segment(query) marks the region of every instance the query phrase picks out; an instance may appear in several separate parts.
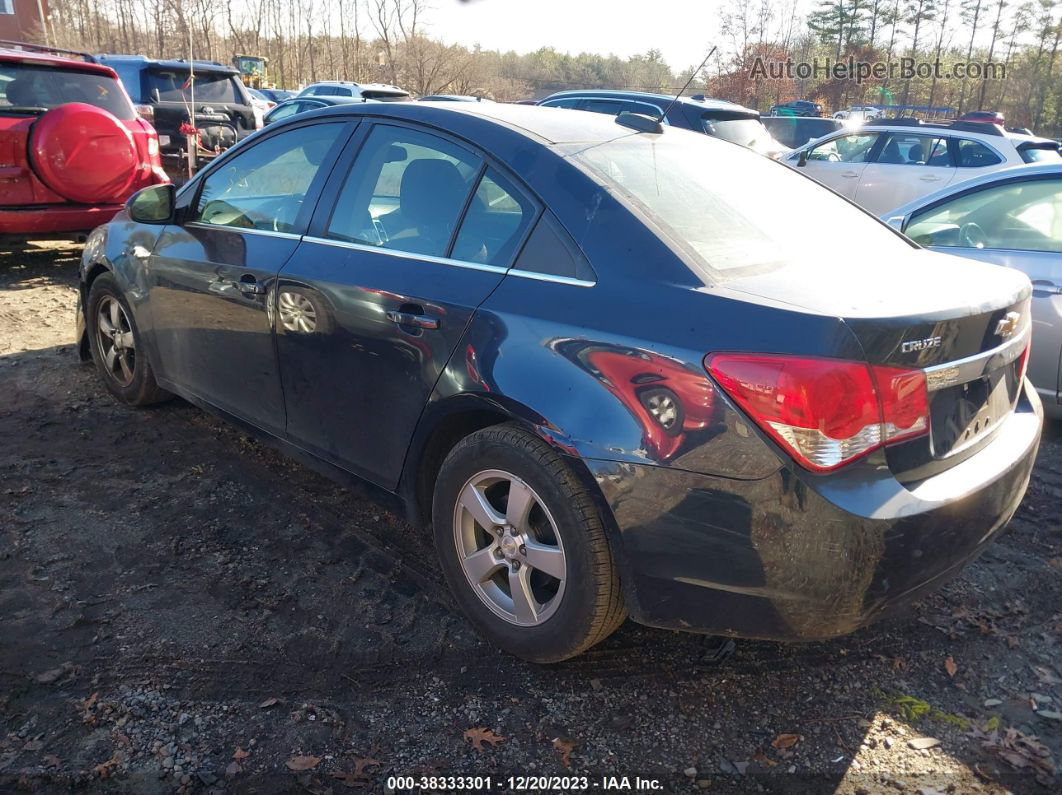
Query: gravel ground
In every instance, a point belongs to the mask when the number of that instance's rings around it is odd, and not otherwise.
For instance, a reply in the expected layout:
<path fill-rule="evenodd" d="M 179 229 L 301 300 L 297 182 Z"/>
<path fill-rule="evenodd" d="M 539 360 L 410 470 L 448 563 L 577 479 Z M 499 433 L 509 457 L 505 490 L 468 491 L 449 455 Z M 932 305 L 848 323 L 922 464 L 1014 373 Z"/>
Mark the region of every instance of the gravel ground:
<path fill-rule="evenodd" d="M 1009 530 L 966 574 L 901 617 L 837 641 L 796 646 L 740 641 L 731 650 L 716 639 L 626 626 L 594 651 L 565 664 L 538 668 L 497 653 L 475 637 L 442 588 L 427 538 L 387 513 L 179 400 L 152 410 L 130 410 L 112 400 L 72 347 L 77 248 L 43 244 L 21 252 L 0 252 L 0 791 L 247 792 L 384 791 L 389 776 L 491 776 L 496 792 L 519 787 L 508 776 L 570 776 L 594 790 L 640 776 L 667 792 L 1058 792 L 1062 728 L 1062 431 L 1048 428 L 1028 496 Z"/>

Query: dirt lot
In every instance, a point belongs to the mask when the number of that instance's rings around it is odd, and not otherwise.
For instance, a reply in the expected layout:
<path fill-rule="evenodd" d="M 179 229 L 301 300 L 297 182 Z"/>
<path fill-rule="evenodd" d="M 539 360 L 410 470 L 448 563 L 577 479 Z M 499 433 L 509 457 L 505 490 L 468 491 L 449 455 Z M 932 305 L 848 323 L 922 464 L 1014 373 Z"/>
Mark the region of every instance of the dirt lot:
<path fill-rule="evenodd" d="M 718 640 L 645 629 L 629 623 L 595 651 L 560 666 L 534 667 L 497 653 L 477 639 L 441 588 L 428 540 L 385 512 L 180 401 L 142 412 L 118 405 L 78 361 L 72 343 L 77 249 L 57 246 L 0 254 L 0 790 L 333 792 L 385 790 L 388 775 L 490 775 L 496 791 L 508 791 L 510 775 L 587 775 L 589 789 L 603 789 L 603 776 L 655 778 L 663 791 L 1058 792 L 1062 730 L 1062 432 L 1048 429 L 1027 499 L 1008 532 L 963 577 L 901 618 L 834 642 L 795 646 L 739 641 L 731 657 L 717 662 Z"/>

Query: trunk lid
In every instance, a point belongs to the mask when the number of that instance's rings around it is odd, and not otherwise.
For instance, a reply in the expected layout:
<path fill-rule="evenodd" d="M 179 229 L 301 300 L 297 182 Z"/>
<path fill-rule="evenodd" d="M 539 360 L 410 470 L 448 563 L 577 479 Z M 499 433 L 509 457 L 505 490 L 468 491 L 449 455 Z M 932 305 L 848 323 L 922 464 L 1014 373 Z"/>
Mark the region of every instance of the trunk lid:
<path fill-rule="evenodd" d="M 969 457 L 987 443 L 1013 409 L 1019 396 L 1022 356 L 1031 333 L 1030 308 L 1031 285 L 1025 275 L 1015 270 L 916 249 L 904 258 L 865 256 L 857 262 L 833 263 L 794 261 L 773 272 L 731 279 L 724 288 L 814 313 L 837 316 L 854 332 L 869 363 L 925 370 L 929 387 L 930 434 L 886 448 L 889 466 L 901 481 L 918 481 Z"/>

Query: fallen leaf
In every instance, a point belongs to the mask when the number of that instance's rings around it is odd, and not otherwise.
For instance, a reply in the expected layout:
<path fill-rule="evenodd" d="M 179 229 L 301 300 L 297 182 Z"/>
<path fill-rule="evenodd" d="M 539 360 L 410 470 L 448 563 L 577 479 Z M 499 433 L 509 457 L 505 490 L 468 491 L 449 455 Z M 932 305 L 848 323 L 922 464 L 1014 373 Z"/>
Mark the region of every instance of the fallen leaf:
<path fill-rule="evenodd" d="M 265 700 L 258 705 L 260 709 L 267 709 L 276 705 L 280 703 L 280 699 L 276 697 L 272 697 Z"/>
<path fill-rule="evenodd" d="M 896 657 L 892 659 L 891 666 L 892 671 L 895 672 L 906 670 L 907 666 L 907 662 L 904 658 L 900 657 Z"/>
<path fill-rule="evenodd" d="M 773 740 L 771 744 L 775 749 L 780 750 L 786 749 L 792 747 L 800 741 L 801 736 L 797 734 L 780 734 Z"/>
<path fill-rule="evenodd" d="M 778 766 L 779 762 L 770 758 L 760 750 L 752 756 L 752 760 L 765 765 L 768 767 Z"/>
<path fill-rule="evenodd" d="M 114 756 L 112 758 L 93 767 L 93 772 L 101 778 L 108 778 L 113 770 L 118 765 L 118 761 Z"/>
<path fill-rule="evenodd" d="M 245 750 L 241 747 L 237 747 L 233 755 L 233 759 L 238 762 L 243 760 L 250 756 L 250 752 Z"/>
<path fill-rule="evenodd" d="M 475 727 L 466 730 L 463 735 L 465 741 L 471 743 L 474 749 L 478 751 L 484 751 L 483 742 L 489 743 L 492 747 L 505 740 L 505 738 L 486 728 L 480 727 Z"/>
<path fill-rule="evenodd" d="M 357 758 L 354 760 L 355 766 L 354 775 L 361 777 L 366 777 L 366 768 L 378 766 L 382 764 L 382 762 L 378 760 L 370 758 Z"/>
<path fill-rule="evenodd" d="M 320 763 L 321 758 L 313 756 L 297 756 L 287 760 L 286 765 L 290 770 L 299 772 L 314 769 Z"/>
<path fill-rule="evenodd" d="M 369 780 L 369 776 L 366 772 L 367 768 L 378 766 L 382 764 L 379 760 L 368 758 L 358 758 L 354 760 L 355 768 L 352 772 L 334 772 L 330 775 L 339 781 L 349 788 L 359 788 L 364 787 Z"/>
<path fill-rule="evenodd" d="M 87 699 L 82 703 L 82 708 L 86 711 L 91 710 L 96 703 L 98 698 L 99 692 L 95 692 Z"/>
<path fill-rule="evenodd" d="M 944 661 L 944 668 L 951 679 L 957 674 L 958 667 L 952 656 L 949 655 Z"/>
<path fill-rule="evenodd" d="M 56 756 L 52 754 L 47 754 L 42 757 L 42 764 L 46 767 L 60 767 L 61 763 L 60 759 Z"/>
<path fill-rule="evenodd" d="M 232 778 L 242 772 L 242 766 L 236 760 L 229 763 L 224 772 L 225 778 Z"/>
<path fill-rule="evenodd" d="M 918 750 L 923 750 L 932 748 L 940 745 L 941 741 L 938 739 L 930 737 L 921 737 L 908 740 L 908 746 L 913 749 Z"/>
<path fill-rule="evenodd" d="M 565 738 L 557 737 L 552 740 L 552 747 L 559 752 L 562 765 L 566 768 L 571 767 L 571 755 L 576 743 Z"/>

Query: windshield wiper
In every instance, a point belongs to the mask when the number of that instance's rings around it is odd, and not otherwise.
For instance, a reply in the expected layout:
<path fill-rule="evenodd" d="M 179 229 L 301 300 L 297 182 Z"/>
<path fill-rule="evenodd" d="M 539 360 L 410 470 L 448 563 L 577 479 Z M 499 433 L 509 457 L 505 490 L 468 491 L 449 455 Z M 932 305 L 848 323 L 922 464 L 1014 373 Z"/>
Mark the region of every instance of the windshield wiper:
<path fill-rule="evenodd" d="M 0 106 L 0 113 L 5 113 L 25 115 L 33 115 L 42 114 L 49 109 L 42 106 L 22 106 L 8 105 L 6 106 Z"/>

